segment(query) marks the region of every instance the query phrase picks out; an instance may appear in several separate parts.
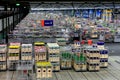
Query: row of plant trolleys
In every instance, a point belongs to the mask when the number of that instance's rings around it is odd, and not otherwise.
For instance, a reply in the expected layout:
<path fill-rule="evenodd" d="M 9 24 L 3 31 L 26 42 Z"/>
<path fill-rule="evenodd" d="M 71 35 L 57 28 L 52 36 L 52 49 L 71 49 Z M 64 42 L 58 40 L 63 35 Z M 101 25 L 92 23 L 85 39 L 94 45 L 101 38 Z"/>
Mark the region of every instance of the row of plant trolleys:
<path fill-rule="evenodd" d="M 35 41 L 34 46 L 31 44 L 23 44 L 19 43 L 13 44 L 14 43 L 10 44 L 7 48 L 7 45 L 0 45 L 0 55 L 2 54 L 6 54 L 5 56 L 0 56 L 0 66 L 3 65 L 0 69 L 2 70 L 3 68 L 6 69 L 12 70 L 15 69 L 15 65 L 17 65 L 17 61 L 21 60 L 26 61 L 30 60 L 31 62 L 33 58 L 34 60 L 35 58 L 35 62 L 36 76 L 38 78 L 47 78 L 52 77 L 52 71 L 60 71 L 60 69 L 72 69 L 72 68 L 76 71 L 99 71 L 101 67 L 108 67 L 108 51 L 109 50 L 105 49 L 104 44 L 103 42 L 99 42 L 95 45 L 92 44 L 80 46 L 77 45 L 77 46 L 73 44 L 74 45 L 61 45 L 61 46 L 56 43 L 49 43 L 45 44 L 44 42 L 36 42 Z M 6 62 L 8 61 L 8 66 L 5 62 L 5 67 L 2 63 L 3 61 Z M 33 54 L 34 52 L 34 56 Z M 7 57 L 8 55 L 8 59 Z M 6 53 L 7 51 L 7 54 Z"/>

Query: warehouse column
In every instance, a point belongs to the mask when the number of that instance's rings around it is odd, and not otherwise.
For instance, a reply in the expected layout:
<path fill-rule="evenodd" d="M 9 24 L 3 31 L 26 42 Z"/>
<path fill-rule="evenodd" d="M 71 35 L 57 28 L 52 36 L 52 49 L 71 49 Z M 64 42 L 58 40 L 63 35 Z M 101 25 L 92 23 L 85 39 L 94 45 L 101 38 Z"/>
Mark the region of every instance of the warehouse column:
<path fill-rule="evenodd" d="M 11 16 L 9 20 L 10 22 L 9 21 L 10 25 L 10 29 L 9 27 L 10 33 L 12 31 L 13 23 L 12 22 L 14 21 L 10 21 L 13 19 L 11 19 L 13 15 L 13 11 L 14 9 L 11 5 L 10 10 L 12 12 Z"/>
<path fill-rule="evenodd" d="M 14 14 L 15 16 L 15 8 L 14 6 L 13 12 L 13 24 L 12 31 L 13 31 L 15 26 L 15 22 L 14 21 L 15 21 L 14 17 L 15 18 Z"/>
<path fill-rule="evenodd" d="M 9 17 L 11 16 L 7 17 L 7 33 L 11 32 L 10 31 L 11 26 L 10 23 L 9 19 L 10 21 Z"/>
<path fill-rule="evenodd" d="M 7 5 L 5 5 L 4 8 L 5 14 L 4 19 L 4 39 L 6 39 L 6 23 L 5 22 L 6 22 L 7 10 Z"/>
<path fill-rule="evenodd" d="M 6 24 L 5 22 L 6 26 L 6 30 L 5 28 L 6 32 L 6 37 L 5 40 L 6 38 L 6 43 L 8 43 L 8 26 L 9 28 L 8 23 L 8 19 L 7 15 L 8 11 L 6 14 Z"/>
<path fill-rule="evenodd" d="M 8 25 L 7 24 L 7 5 L 5 5 L 5 7 L 4 11 L 6 11 L 5 14 L 6 20 L 5 18 L 6 24 L 4 21 L 4 26 L 5 24 L 7 25 L 3 27 L 6 27 L 4 30 L 5 35 L 4 33 L 5 38 L 5 42 L 8 43 L 8 39 L 7 30 Z"/>
<path fill-rule="evenodd" d="M 4 18 L 2 18 L 2 39 L 4 39 Z"/>

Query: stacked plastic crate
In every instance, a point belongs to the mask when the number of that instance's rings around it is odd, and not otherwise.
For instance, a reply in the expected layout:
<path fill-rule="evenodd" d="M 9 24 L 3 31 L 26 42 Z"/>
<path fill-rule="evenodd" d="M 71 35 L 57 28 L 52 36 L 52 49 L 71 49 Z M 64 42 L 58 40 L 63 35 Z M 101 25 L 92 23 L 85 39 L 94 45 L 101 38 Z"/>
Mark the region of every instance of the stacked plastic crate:
<path fill-rule="evenodd" d="M 104 46 L 104 42 L 98 42 L 97 45 L 97 47 L 100 51 L 100 67 L 108 67 L 108 51 Z"/>
<path fill-rule="evenodd" d="M 89 71 L 99 71 L 100 69 L 100 54 L 99 49 L 95 48 L 91 48 L 89 49 L 88 49 L 86 53 L 87 59 L 87 67 Z"/>
<path fill-rule="evenodd" d="M 6 61 L 7 57 L 6 59 L 7 46 L 6 44 L 1 44 L 0 47 L 0 71 L 8 69 L 7 68 L 7 59 Z"/>
<path fill-rule="evenodd" d="M 34 45 L 35 58 L 35 61 L 46 61 L 47 60 L 46 53 L 46 47 L 44 42 L 35 42 Z"/>
<path fill-rule="evenodd" d="M 43 62 L 37 62 L 36 65 L 36 78 L 39 79 L 46 79 L 49 78 L 47 79 L 52 78 L 52 64 L 50 62 L 46 62 L 42 61 Z"/>
<path fill-rule="evenodd" d="M 68 46 L 63 46 L 61 47 L 60 48 L 60 61 L 61 69 L 71 69 L 72 67 L 72 59 L 71 48 Z"/>
<path fill-rule="evenodd" d="M 60 71 L 60 53 L 59 55 L 60 51 L 60 48 L 58 44 L 56 43 L 47 43 L 48 53 L 48 61 L 50 61 L 53 67 L 53 71 Z"/>
<path fill-rule="evenodd" d="M 32 60 L 32 55 L 33 57 L 32 52 L 32 44 L 22 44 L 21 47 L 21 60 Z"/>
<path fill-rule="evenodd" d="M 16 66 L 18 62 L 19 59 L 20 61 L 20 43 L 10 43 L 8 51 L 8 69 L 11 70 L 16 70 Z"/>

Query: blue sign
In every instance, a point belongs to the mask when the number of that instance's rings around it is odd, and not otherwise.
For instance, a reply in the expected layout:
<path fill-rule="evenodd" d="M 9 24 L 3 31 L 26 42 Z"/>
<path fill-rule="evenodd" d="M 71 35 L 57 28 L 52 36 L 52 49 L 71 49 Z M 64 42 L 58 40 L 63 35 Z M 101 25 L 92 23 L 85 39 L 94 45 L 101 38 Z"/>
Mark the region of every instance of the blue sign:
<path fill-rule="evenodd" d="M 93 9 L 90 9 L 89 12 L 89 14 L 93 14 L 94 10 L 93 12 Z"/>
<path fill-rule="evenodd" d="M 101 16 L 102 12 L 102 10 L 97 10 L 96 12 L 96 16 L 99 17 Z"/>
<path fill-rule="evenodd" d="M 44 26 L 53 26 L 53 20 L 44 20 Z"/>
<path fill-rule="evenodd" d="M 75 14 L 76 17 L 80 17 L 80 11 L 76 11 Z"/>
<path fill-rule="evenodd" d="M 83 10 L 83 18 L 89 18 L 89 14 L 88 10 Z"/>

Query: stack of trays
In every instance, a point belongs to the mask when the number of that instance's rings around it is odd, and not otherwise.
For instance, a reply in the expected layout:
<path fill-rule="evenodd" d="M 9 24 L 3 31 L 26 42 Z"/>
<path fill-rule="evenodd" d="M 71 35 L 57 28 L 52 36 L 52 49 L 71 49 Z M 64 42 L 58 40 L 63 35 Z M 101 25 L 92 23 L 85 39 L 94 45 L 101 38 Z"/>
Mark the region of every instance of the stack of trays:
<path fill-rule="evenodd" d="M 2 44 L 1 46 L 0 44 L 0 71 L 8 69 L 7 68 L 7 62 L 6 58 L 7 46 L 6 44 Z"/>
<path fill-rule="evenodd" d="M 100 67 L 105 67 L 103 68 L 108 67 L 108 51 L 109 50 L 105 49 L 104 44 L 104 42 L 98 42 L 97 45 L 97 47 L 100 51 Z"/>
<path fill-rule="evenodd" d="M 80 53 L 78 54 L 74 54 L 73 59 L 73 67 L 75 71 L 86 71 L 87 70 L 86 57 L 82 54 L 84 53 Z"/>
<path fill-rule="evenodd" d="M 59 55 L 60 51 L 60 48 L 58 44 L 56 43 L 47 43 L 48 53 L 48 61 L 52 63 L 53 67 L 53 71 L 60 71 L 60 53 Z"/>
<path fill-rule="evenodd" d="M 87 62 L 88 70 L 91 71 L 99 71 L 100 69 L 100 65 L 99 67 L 100 61 L 100 53 L 98 49 L 93 49 L 95 48 L 91 49 L 88 49 L 86 55 L 87 53 Z"/>
<path fill-rule="evenodd" d="M 32 60 L 32 44 L 22 44 L 21 47 L 21 60 Z"/>
<path fill-rule="evenodd" d="M 108 50 L 106 49 L 102 50 L 100 50 L 100 67 L 108 67 Z"/>
<path fill-rule="evenodd" d="M 19 60 L 20 47 L 21 46 L 9 46 L 8 53 L 8 60 Z"/>
<path fill-rule="evenodd" d="M 50 62 L 46 62 L 42 61 L 43 62 L 36 62 L 36 75 L 37 79 L 43 79 L 46 78 L 44 79 L 48 78 L 52 78 L 52 66 Z"/>
<path fill-rule="evenodd" d="M 34 45 L 35 58 L 36 61 L 46 61 L 47 60 L 46 55 L 46 50 L 45 43 L 43 42 L 38 42 L 34 43 L 35 47 Z"/>

